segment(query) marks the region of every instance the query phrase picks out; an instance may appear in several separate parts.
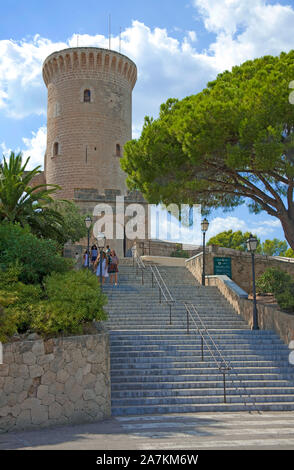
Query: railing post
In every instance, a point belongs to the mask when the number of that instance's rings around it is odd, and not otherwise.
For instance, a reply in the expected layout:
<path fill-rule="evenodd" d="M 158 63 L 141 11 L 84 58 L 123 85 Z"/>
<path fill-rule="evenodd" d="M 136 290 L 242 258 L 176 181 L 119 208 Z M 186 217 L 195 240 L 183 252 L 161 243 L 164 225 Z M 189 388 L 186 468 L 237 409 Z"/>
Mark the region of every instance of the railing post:
<path fill-rule="evenodd" d="M 223 372 L 223 378 L 224 394 L 224 403 L 227 403 L 226 396 L 226 374 L 227 373 Z"/>
<path fill-rule="evenodd" d="M 172 325 L 172 308 L 171 304 L 169 304 L 170 310 L 170 325 Z"/>
<path fill-rule="evenodd" d="M 159 285 L 159 303 L 161 303 L 161 289 Z"/>
<path fill-rule="evenodd" d="M 187 308 L 187 334 L 189 334 L 189 312 Z"/>
<path fill-rule="evenodd" d="M 201 353 L 202 361 L 204 361 L 204 347 L 203 349 L 204 344 L 203 340 L 203 336 L 201 336 Z"/>

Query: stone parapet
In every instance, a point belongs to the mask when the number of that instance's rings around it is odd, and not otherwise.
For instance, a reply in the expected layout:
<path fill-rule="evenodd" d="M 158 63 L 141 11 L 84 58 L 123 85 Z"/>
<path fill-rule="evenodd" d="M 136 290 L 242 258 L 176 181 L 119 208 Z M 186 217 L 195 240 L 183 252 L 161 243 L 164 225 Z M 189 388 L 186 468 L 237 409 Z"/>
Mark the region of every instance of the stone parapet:
<path fill-rule="evenodd" d="M 231 262 L 232 280 L 239 286 L 247 292 L 252 292 L 252 258 L 250 253 L 244 252 L 237 250 L 223 248 L 215 245 L 206 246 L 205 267 L 206 275 L 214 275 L 214 258 L 230 258 Z M 264 273 L 267 268 L 274 268 L 282 270 L 294 277 L 294 259 L 267 256 L 256 254 L 255 257 L 255 273 L 257 278 Z M 192 272 L 199 282 L 201 282 L 203 259 L 203 251 L 186 261 L 186 267 Z"/>
<path fill-rule="evenodd" d="M 32 428 L 47 427 L 53 425 L 78 423 L 95 421 L 105 419 L 111 415 L 110 389 L 110 362 L 108 333 L 101 334 L 59 338 L 55 339 L 7 343 L 3 345 L 3 362 L 0 366 L 0 432 Z"/>

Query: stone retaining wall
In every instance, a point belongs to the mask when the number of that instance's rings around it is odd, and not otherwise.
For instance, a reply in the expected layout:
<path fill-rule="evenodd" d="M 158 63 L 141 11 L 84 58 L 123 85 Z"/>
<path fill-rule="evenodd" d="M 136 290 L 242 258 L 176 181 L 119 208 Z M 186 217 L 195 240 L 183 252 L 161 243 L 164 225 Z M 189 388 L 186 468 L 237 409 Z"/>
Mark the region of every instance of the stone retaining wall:
<path fill-rule="evenodd" d="M 219 247 L 215 245 L 206 246 L 205 267 L 206 275 L 214 275 L 214 257 L 231 257 L 232 280 L 239 286 L 247 292 L 252 292 L 252 258 L 250 253 Z M 286 272 L 294 277 L 294 259 L 290 259 L 278 257 L 273 257 L 256 254 L 255 257 L 255 267 L 256 279 L 268 268 L 274 268 L 282 270 Z M 198 254 L 186 261 L 187 268 L 192 272 L 199 282 L 201 283 L 203 259 L 203 254 L 202 251 Z"/>
<path fill-rule="evenodd" d="M 67 337 L 55 339 L 7 343 L 3 345 L 3 364 L 0 364 L 0 432 L 43 427 L 59 424 L 69 424 L 101 420 L 111 415 L 109 338 L 105 332 L 100 334 L 74 337 Z"/>
<path fill-rule="evenodd" d="M 245 320 L 251 328 L 253 324 L 253 301 L 248 299 L 248 294 L 244 291 L 229 278 L 225 275 L 214 275 L 210 276 L 206 276 L 206 286 L 216 286 L 229 303 L 233 306 L 234 310 Z M 294 338 L 294 315 L 288 314 L 279 310 L 278 305 L 268 305 L 258 302 L 258 318 L 259 328 L 265 330 L 274 330 L 284 342 L 287 346 Z"/>

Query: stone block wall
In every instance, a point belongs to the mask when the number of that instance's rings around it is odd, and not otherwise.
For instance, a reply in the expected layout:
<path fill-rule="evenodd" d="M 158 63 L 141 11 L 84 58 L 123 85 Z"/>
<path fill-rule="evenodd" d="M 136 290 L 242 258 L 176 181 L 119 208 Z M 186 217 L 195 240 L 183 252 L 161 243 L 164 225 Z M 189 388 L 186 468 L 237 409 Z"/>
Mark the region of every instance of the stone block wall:
<path fill-rule="evenodd" d="M 258 302 L 258 318 L 259 328 L 265 330 L 272 330 L 276 332 L 286 345 L 289 345 L 290 341 L 294 339 L 294 316 L 281 311 L 279 309 L 277 305 L 268 305 Z M 216 286 L 224 297 L 228 300 L 235 310 L 247 323 L 251 328 L 253 324 L 253 301 L 248 299 L 246 293 L 241 291 L 227 276 L 214 276 L 208 276 L 205 283 L 210 286 Z"/>
<path fill-rule="evenodd" d="M 188 256 L 193 256 L 198 253 L 200 249 L 187 249 L 182 245 L 184 244 L 163 241 L 157 240 L 147 240 L 143 241 L 138 241 L 135 243 L 138 256 L 159 256 L 170 257 L 172 253 L 173 253 L 179 248 L 183 250 L 188 252 Z"/>
<path fill-rule="evenodd" d="M 206 270 L 206 275 L 214 275 L 214 257 L 227 257 L 231 258 L 232 280 L 239 286 L 247 292 L 252 292 L 252 262 L 251 253 L 243 252 L 236 250 L 223 248 L 213 245 L 206 247 L 206 255 L 205 260 Z M 292 262 L 286 259 L 278 258 L 255 254 L 255 268 L 256 278 L 263 274 L 267 268 L 276 268 L 286 272 L 294 277 L 294 258 Z M 201 282 L 203 259 L 203 255 L 202 252 L 187 261 L 186 266 L 192 272 L 199 282 Z"/>
<path fill-rule="evenodd" d="M 30 428 L 37 428 L 60 424 L 69 424 L 101 420 L 111 416 L 109 339 L 106 333 L 90 335 L 45 340 L 15 342 L 3 344 L 3 364 L 0 364 L 0 432 Z"/>

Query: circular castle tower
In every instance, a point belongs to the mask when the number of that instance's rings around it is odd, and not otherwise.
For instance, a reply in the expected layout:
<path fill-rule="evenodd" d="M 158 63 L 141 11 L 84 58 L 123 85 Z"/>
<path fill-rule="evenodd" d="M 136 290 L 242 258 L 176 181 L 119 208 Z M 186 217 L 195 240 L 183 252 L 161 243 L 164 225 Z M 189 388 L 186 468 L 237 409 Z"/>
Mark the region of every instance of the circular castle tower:
<path fill-rule="evenodd" d="M 78 47 L 55 52 L 46 59 L 43 65 L 43 77 L 48 90 L 47 129 L 47 147 L 45 157 L 45 181 L 49 184 L 58 184 L 61 188 L 56 197 L 74 200 L 83 190 L 87 190 L 89 197 L 93 200 L 93 191 L 100 195 L 111 194 L 111 191 L 121 195 L 126 195 L 125 175 L 120 166 L 120 157 L 122 156 L 124 143 L 131 139 L 132 109 L 132 91 L 137 79 L 137 67 L 128 57 L 114 51 L 91 47 Z"/>

